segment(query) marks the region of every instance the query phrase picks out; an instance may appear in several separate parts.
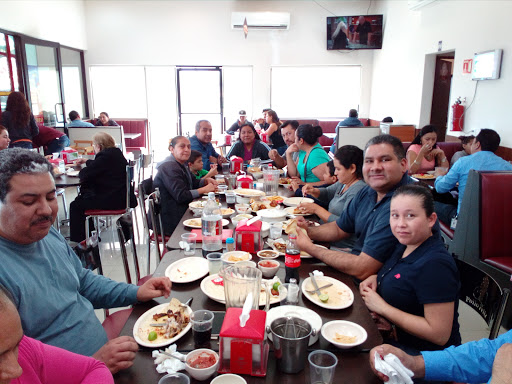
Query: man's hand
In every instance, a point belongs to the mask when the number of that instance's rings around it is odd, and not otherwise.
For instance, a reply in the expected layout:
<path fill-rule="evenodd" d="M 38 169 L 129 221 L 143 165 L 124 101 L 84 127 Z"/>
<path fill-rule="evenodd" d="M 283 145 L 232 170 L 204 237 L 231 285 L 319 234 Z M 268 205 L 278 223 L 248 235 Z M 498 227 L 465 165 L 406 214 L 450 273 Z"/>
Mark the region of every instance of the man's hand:
<path fill-rule="evenodd" d="M 205 184 L 213 184 L 215 186 L 219 185 L 218 184 L 218 183 L 215 179 L 208 177 L 203 180 L 205 180 Z"/>
<path fill-rule="evenodd" d="M 369 358 L 371 367 L 373 371 L 381 380 L 385 382 L 389 381 L 389 378 L 385 375 L 377 371 L 376 372 L 374 361 L 376 353 L 382 357 L 390 353 L 391 353 L 398 357 L 404 366 L 409 369 L 414 373 L 413 377 L 418 378 L 424 377 L 425 373 L 425 367 L 423 358 L 421 355 L 417 356 L 412 356 L 407 354 L 402 350 L 387 344 L 383 344 L 374 348 L 370 351 Z"/>
<path fill-rule="evenodd" d="M 218 162 L 219 164 L 226 163 L 227 161 L 227 160 L 224 156 L 220 155 L 218 157 Z"/>
<path fill-rule="evenodd" d="M 133 365 L 133 361 L 138 350 L 138 345 L 132 337 L 126 336 L 122 336 L 109 341 L 95 353 L 92 357 L 104 363 L 108 368 L 112 374 L 114 374 L 121 370 L 126 369 Z"/>
<path fill-rule="evenodd" d="M 297 230 L 297 245 L 299 249 L 308 252 L 308 248 L 309 250 L 314 245 L 310 238 L 304 234 L 302 230 Z"/>
<path fill-rule="evenodd" d="M 496 354 L 495 359 L 493 364 L 491 384 L 507 384 L 512 383 L 512 344 L 508 343 L 501 346 Z"/>
<path fill-rule="evenodd" d="M 209 160 L 211 164 L 216 164 L 218 163 L 218 159 L 216 157 L 212 156 L 211 157 L 210 155 Z M 220 155 L 219 156 L 220 158 Z"/>
<path fill-rule="evenodd" d="M 299 205 L 299 208 L 301 208 L 303 213 L 308 214 L 315 214 L 317 209 L 321 207 L 315 203 L 304 203 L 304 202 Z"/>
<path fill-rule="evenodd" d="M 279 154 L 276 149 L 273 149 L 269 151 L 268 155 L 271 160 L 275 161 L 276 159 L 279 155 Z"/>
<path fill-rule="evenodd" d="M 164 296 L 165 298 L 169 297 L 171 290 L 172 283 L 168 277 L 156 277 L 150 279 L 140 286 L 137 292 L 137 300 L 143 302 L 150 300 L 154 298 Z"/>

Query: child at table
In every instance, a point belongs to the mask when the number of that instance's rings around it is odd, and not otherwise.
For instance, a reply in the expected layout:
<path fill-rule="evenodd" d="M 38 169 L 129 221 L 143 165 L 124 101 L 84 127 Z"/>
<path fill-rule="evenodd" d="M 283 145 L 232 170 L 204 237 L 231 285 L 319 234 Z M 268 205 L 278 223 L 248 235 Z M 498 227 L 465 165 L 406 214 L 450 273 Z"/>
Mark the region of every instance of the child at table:
<path fill-rule="evenodd" d="M 201 152 L 195 150 L 191 150 L 191 154 L 188 161 L 188 165 L 191 172 L 193 176 L 197 179 L 208 178 L 212 178 L 218 174 L 217 164 L 211 164 L 211 169 L 208 171 L 203 169 L 203 163 L 202 156 Z"/>

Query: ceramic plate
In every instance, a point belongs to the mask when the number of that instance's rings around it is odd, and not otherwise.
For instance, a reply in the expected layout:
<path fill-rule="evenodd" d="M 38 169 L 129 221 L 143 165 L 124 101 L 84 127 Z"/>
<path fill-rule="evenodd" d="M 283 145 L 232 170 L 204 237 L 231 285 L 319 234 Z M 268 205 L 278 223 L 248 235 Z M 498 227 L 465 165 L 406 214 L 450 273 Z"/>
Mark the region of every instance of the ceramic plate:
<path fill-rule="evenodd" d="M 152 320 L 153 315 L 159 313 L 163 313 L 169 305 L 169 303 L 165 303 L 154 307 L 142 314 L 136 322 L 133 329 L 133 335 L 137 343 L 145 347 L 152 348 L 158 348 L 172 344 L 183 336 L 189 331 L 191 327 L 190 321 L 187 326 L 177 335 L 172 338 L 161 341 L 155 340 L 155 342 L 151 342 L 146 339 L 145 341 L 139 336 L 140 332 L 145 332 L 141 329 L 140 329 L 147 320 Z M 186 306 L 185 313 L 189 315 L 193 312 L 189 306 Z"/>
<path fill-rule="evenodd" d="M 285 199 L 283 202 L 283 204 L 289 207 L 294 207 L 298 206 L 301 202 L 304 203 L 313 203 L 314 201 L 313 199 L 305 197 L 292 197 Z"/>
<path fill-rule="evenodd" d="M 426 174 L 419 173 L 411 175 L 412 177 L 423 180 L 431 180 L 436 179 L 436 176 L 432 174 L 424 173 Z"/>
<path fill-rule="evenodd" d="M 201 229 L 202 227 L 200 218 L 196 218 L 198 219 L 189 219 L 184 221 L 183 224 L 185 226 L 191 228 L 197 229 Z M 229 220 L 225 219 L 222 219 L 222 225 L 223 227 L 229 225 Z"/>
<path fill-rule="evenodd" d="M 230 216 L 235 213 L 235 210 L 234 210 L 230 208 L 221 208 L 221 212 L 222 216 L 226 218 Z"/>
<path fill-rule="evenodd" d="M 325 276 L 317 276 L 315 279 L 319 287 L 332 282 L 333 285 L 320 291 L 325 294 L 329 296 L 328 302 L 322 302 L 316 293 L 309 293 L 305 290 L 313 290 L 314 288 L 310 277 L 306 278 L 302 283 L 301 287 L 303 295 L 309 300 L 319 306 L 328 309 L 343 309 L 351 306 L 354 300 L 354 295 L 351 289 L 345 284 L 333 278 Z"/>
<path fill-rule="evenodd" d="M 311 213 L 295 213 L 295 209 L 297 209 L 297 207 L 295 206 L 290 206 L 284 209 L 288 216 L 309 216 L 313 214 Z M 306 200 L 305 198 L 304 200 Z"/>
<path fill-rule="evenodd" d="M 237 189 L 233 191 L 239 196 L 248 197 L 265 196 L 265 192 L 259 190 L 251 189 Z"/>
<path fill-rule="evenodd" d="M 211 281 L 219 277 L 218 274 L 214 274 L 205 277 L 201 282 L 200 287 L 203 293 L 211 299 L 220 303 L 225 304 L 225 298 L 224 289 L 223 285 L 216 285 Z M 271 295 L 270 304 L 278 303 L 283 300 L 286 296 L 286 292 L 282 292 L 279 297 Z M 262 289 L 260 293 L 260 298 L 259 305 L 264 306 L 266 301 L 265 294 L 262 283 Z M 268 281 L 263 279 L 262 282 Z"/>
<path fill-rule="evenodd" d="M 76 170 L 69 170 L 65 173 L 69 176 L 74 177 L 78 177 L 80 171 Z"/>
<path fill-rule="evenodd" d="M 317 313 L 310 309 L 304 307 L 291 305 L 281 305 L 270 309 L 267 314 L 266 321 L 266 326 L 270 327 L 271 322 L 278 318 L 291 316 L 295 317 L 300 318 L 309 322 L 312 327 L 316 330 L 316 336 L 310 336 L 309 345 L 310 346 L 318 340 L 318 336 L 322 327 L 322 319 Z M 268 336 L 271 341 L 272 339 L 272 333 L 269 333 Z"/>
<path fill-rule="evenodd" d="M 202 257 L 186 257 L 175 262 L 168 266 L 165 271 L 165 275 L 174 283 L 187 283 L 195 281 L 201 278 L 206 275 L 209 271 L 208 264 L 208 260 Z"/>

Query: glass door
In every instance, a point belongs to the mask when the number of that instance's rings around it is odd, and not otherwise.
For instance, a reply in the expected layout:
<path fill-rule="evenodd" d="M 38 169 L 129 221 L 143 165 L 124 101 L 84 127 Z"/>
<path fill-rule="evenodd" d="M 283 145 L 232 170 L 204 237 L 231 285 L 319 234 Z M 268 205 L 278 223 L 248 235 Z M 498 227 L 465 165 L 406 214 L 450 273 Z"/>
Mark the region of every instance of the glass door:
<path fill-rule="evenodd" d="M 18 65 L 18 61 L 16 57 L 16 50 L 14 38 L 13 36 L 0 32 L 0 106 L 1 110 L 5 110 L 6 101 L 9 94 L 14 91 L 19 91 Z"/>
<path fill-rule="evenodd" d="M 218 139 L 223 131 L 222 83 L 221 67 L 177 67 L 178 113 L 178 133 L 182 135 L 187 135 L 191 136 L 195 134 L 195 125 L 198 120 L 209 120 L 212 126 L 214 140 Z"/>
<path fill-rule="evenodd" d="M 69 48 L 61 47 L 60 52 L 61 52 L 62 72 L 65 105 L 64 112 L 66 114 L 73 110 L 77 111 L 80 115 L 82 119 L 88 118 L 88 105 L 86 87 L 83 74 L 83 52 Z"/>

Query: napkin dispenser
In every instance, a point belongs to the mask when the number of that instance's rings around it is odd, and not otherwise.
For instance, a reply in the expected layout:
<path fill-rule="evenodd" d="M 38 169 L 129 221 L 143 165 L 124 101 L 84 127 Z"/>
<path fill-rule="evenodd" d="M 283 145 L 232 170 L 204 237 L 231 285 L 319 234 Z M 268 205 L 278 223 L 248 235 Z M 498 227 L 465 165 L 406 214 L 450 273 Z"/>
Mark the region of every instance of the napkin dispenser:
<path fill-rule="evenodd" d="M 78 152 L 75 150 L 72 149 L 68 150 L 63 150 L 61 153 L 63 159 L 65 163 L 66 164 L 70 164 L 74 162 L 74 161 L 78 159 Z"/>
<path fill-rule="evenodd" d="M 237 176 L 237 184 L 238 188 L 248 189 L 252 189 L 253 187 L 253 182 L 254 180 L 252 176 L 244 174 Z"/>
<path fill-rule="evenodd" d="M 249 318 L 243 328 L 240 324 L 240 316 L 242 312 L 242 308 L 228 308 L 225 316 L 219 336 L 219 351 L 220 359 L 218 373 L 226 373 L 247 374 L 253 376 L 266 376 L 269 346 L 265 339 L 265 334 L 266 312 L 261 310 L 251 310 Z"/>
<path fill-rule="evenodd" d="M 230 158 L 230 172 L 234 174 L 242 171 L 243 164 L 243 160 L 242 158 L 237 156 L 234 156 Z"/>
<path fill-rule="evenodd" d="M 49 160 L 53 167 L 54 168 L 58 169 L 58 170 L 61 174 L 64 173 L 65 173 L 65 165 L 63 160 L 59 158 L 55 159 L 53 159 Z"/>
<path fill-rule="evenodd" d="M 255 254 L 262 249 L 262 239 L 261 232 L 262 224 L 261 220 L 254 221 L 252 220 L 242 220 L 238 222 L 235 231 L 235 236 L 236 250 L 248 252 L 252 254 Z"/>

